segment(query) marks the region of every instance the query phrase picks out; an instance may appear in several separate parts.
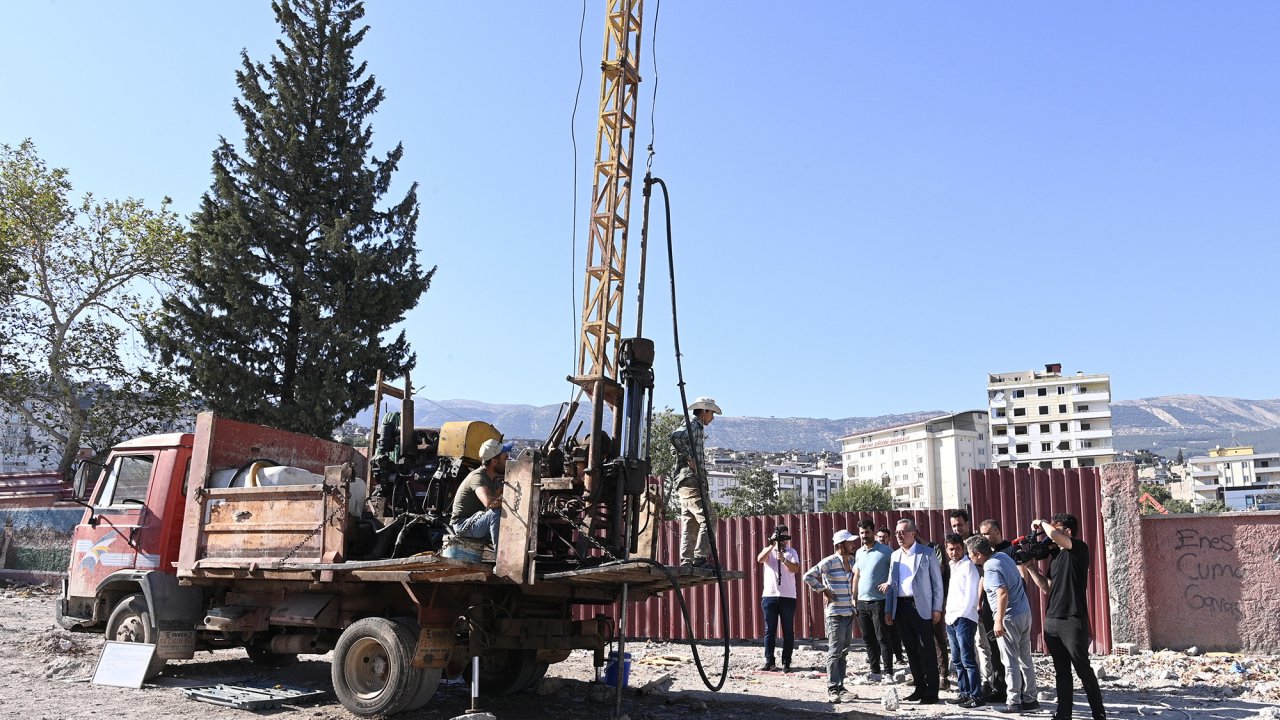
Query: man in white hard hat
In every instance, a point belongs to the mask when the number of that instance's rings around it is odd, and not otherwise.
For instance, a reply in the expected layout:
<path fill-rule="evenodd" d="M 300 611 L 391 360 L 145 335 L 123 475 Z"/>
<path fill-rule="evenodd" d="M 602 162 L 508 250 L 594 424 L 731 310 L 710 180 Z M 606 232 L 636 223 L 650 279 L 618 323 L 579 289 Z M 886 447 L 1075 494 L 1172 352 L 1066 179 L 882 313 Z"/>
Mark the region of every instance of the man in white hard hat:
<path fill-rule="evenodd" d="M 676 486 L 681 505 L 680 525 L 681 529 L 681 566 L 703 567 L 707 564 L 711 552 L 710 527 L 715 521 L 714 512 L 704 498 L 707 493 L 706 475 L 703 469 L 705 442 L 704 427 L 710 424 L 716 414 L 723 414 L 720 408 L 711 397 L 698 397 L 689 407 L 694 419 L 673 433 L 671 440 L 677 456 L 678 471 L 676 475 Z"/>
<path fill-rule="evenodd" d="M 843 702 L 854 698 L 844 687 L 846 671 L 846 658 L 852 639 L 852 633 L 855 620 L 854 591 L 854 558 L 856 537 L 847 530 L 838 530 L 833 537 L 834 553 L 822 560 L 807 571 L 803 577 L 804 583 L 813 591 L 822 593 L 826 600 L 825 627 L 828 639 L 827 671 L 828 699 L 834 703 Z"/>
<path fill-rule="evenodd" d="M 467 475 L 456 491 L 453 503 L 450 524 L 454 535 L 467 538 L 488 539 L 496 550 L 501 517 L 502 485 L 501 480 L 512 445 L 492 438 L 480 445 L 479 456 L 482 465 Z"/>

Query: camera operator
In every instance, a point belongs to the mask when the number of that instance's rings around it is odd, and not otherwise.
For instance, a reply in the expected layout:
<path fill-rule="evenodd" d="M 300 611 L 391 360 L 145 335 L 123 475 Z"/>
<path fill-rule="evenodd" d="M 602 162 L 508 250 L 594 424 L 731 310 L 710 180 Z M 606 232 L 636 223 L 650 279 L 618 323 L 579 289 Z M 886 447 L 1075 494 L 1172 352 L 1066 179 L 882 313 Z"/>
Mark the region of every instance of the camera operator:
<path fill-rule="evenodd" d="M 1090 554 L 1087 544 L 1078 538 L 1079 526 L 1077 518 L 1067 513 L 1058 513 L 1048 522 L 1038 519 L 1032 522 L 1033 530 L 1044 532 L 1058 547 L 1051 557 L 1049 578 L 1044 577 L 1032 561 L 1020 566 L 1024 574 L 1048 597 L 1044 629 L 1044 637 L 1054 665 L 1057 694 L 1057 709 L 1054 716 L 1055 720 L 1071 720 L 1073 697 L 1072 668 L 1080 678 L 1094 720 L 1104 720 L 1105 712 L 1098 680 L 1089 660 L 1090 629 L 1086 599 Z"/>
<path fill-rule="evenodd" d="M 757 556 L 757 560 L 763 567 L 763 585 L 761 605 L 763 611 L 765 627 L 765 663 L 758 669 L 762 671 L 775 671 L 774 655 L 776 636 L 780 619 L 783 637 L 782 658 L 783 672 L 790 672 L 794 642 L 794 617 L 796 605 L 796 578 L 800 569 L 798 553 L 788 545 L 791 539 L 788 528 L 783 524 L 775 527 L 768 540 Z"/>

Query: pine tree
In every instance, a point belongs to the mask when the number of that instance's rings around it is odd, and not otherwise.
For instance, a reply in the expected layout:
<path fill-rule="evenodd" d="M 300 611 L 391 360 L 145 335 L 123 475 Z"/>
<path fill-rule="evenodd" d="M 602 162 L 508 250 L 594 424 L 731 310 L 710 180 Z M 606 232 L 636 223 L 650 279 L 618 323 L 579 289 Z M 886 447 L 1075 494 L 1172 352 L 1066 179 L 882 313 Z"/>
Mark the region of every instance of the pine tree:
<path fill-rule="evenodd" d="M 397 377 L 416 363 L 403 332 L 388 342 L 381 336 L 419 302 L 435 269 L 424 272 L 418 263 L 415 236 L 418 213 L 415 183 L 394 205 L 378 210 L 404 151 L 399 144 L 383 158 L 373 157 L 370 118 L 385 96 L 364 63 L 355 64 L 354 53 L 369 27 L 354 27 L 364 14 L 362 3 L 349 0 L 280 0 L 272 5 L 285 38 L 277 42 L 280 53 L 265 64 L 252 61 L 244 51 L 236 79 L 242 96 L 233 103 L 244 127 L 243 152 L 222 137 L 213 154 L 213 181 L 192 221 L 194 249 L 185 274 L 190 291 L 165 302 L 167 317 L 163 329 L 151 338 L 165 359 L 185 375 L 209 408 L 231 417 L 323 436 L 368 404 L 377 369 Z"/>

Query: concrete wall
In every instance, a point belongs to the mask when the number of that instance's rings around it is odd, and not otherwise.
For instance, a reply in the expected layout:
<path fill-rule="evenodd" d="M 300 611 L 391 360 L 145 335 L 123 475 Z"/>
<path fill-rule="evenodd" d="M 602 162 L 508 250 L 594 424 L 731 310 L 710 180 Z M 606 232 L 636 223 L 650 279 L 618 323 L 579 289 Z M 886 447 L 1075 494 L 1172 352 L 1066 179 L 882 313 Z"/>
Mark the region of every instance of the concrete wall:
<path fill-rule="evenodd" d="M 1280 647 L 1280 512 L 1241 512 L 1220 514 L 1144 516 L 1141 521 L 1142 546 L 1151 648 L 1181 650 L 1195 645 L 1206 652 L 1214 650 L 1275 653 Z"/>

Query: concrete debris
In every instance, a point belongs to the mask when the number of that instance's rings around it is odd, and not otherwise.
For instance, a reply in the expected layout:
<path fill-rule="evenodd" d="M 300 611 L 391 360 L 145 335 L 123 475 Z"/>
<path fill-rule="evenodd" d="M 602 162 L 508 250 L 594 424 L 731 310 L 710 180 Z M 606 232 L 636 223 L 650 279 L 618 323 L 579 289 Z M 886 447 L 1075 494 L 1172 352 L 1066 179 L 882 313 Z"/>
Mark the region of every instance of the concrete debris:
<path fill-rule="evenodd" d="M 906 682 L 908 675 L 907 671 L 898 671 L 894 673 L 893 678 L 896 683 L 902 683 Z"/>
<path fill-rule="evenodd" d="M 1211 695 L 1237 697 L 1244 700 L 1274 703 L 1280 701 L 1280 656 L 1249 656 L 1232 653 L 1213 652 L 1194 655 L 1184 652 L 1164 650 L 1134 655 L 1112 655 L 1094 660 L 1095 668 L 1104 684 L 1116 687 L 1149 688 L 1176 686 L 1205 686 Z"/>
<path fill-rule="evenodd" d="M 1201 650 L 1196 646 L 1190 646 L 1185 652 L 1186 655 L 1194 657 L 1199 655 Z"/>
<path fill-rule="evenodd" d="M 901 704 L 899 697 L 895 688 L 891 687 L 884 692 L 881 702 L 883 709 L 889 712 L 896 712 L 899 708 Z"/>
<path fill-rule="evenodd" d="M 1260 710 L 1257 716 L 1258 718 L 1268 720 L 1280 720 L 1280 706 L 1269 706 Z"/>
<path fill-rule="evenodd" d="M 455 717 L 451 720 L 497 720 L 496 716 L 488 712 L 478 711 L 476 712 L 469 712 Z"/>
<path fill-rule="evenodd" d="M 637 695 L 644 695 L 649 693 L 669 690 L 675 679 L 675 671 L 667 671 L 656 678 L 647 682 L 635 690 Z"/>

